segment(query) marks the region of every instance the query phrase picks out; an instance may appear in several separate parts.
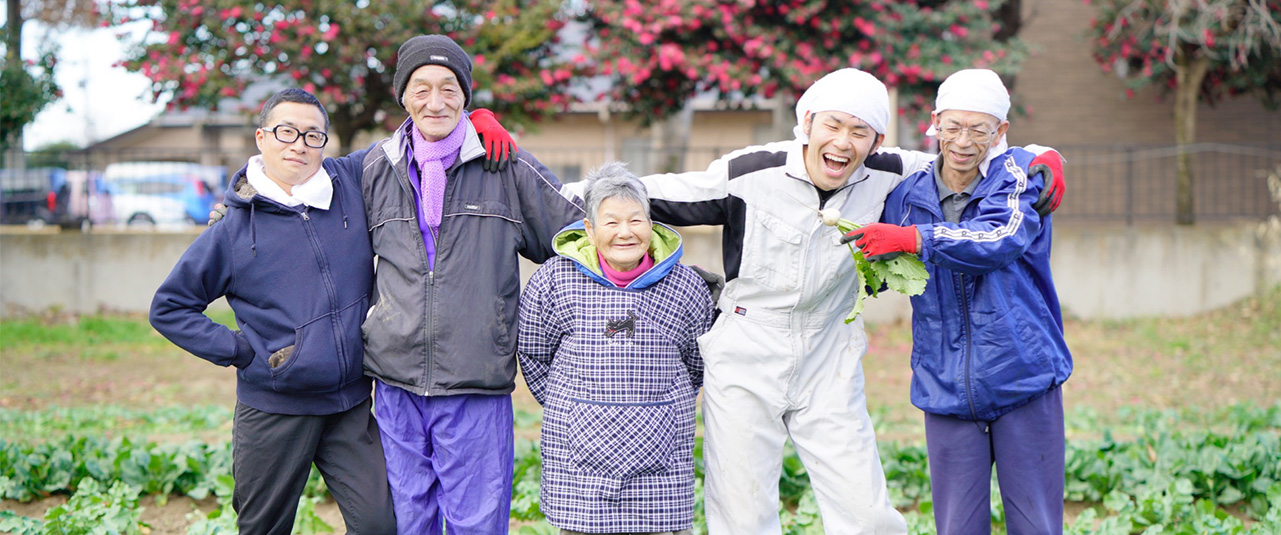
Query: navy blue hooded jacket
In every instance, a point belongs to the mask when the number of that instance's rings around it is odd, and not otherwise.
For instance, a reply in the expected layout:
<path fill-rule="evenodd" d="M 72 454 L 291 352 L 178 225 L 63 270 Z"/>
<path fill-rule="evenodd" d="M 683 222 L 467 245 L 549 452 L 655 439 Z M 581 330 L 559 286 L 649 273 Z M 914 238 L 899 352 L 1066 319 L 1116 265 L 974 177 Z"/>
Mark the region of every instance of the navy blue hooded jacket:
<path fill-rule="evenodd" d="M 366 150 L 340 159 L 325 158 L 322 165 L 333 179 L 334 193 L 329 210 L 285 206 L 261 196 L 248 184 L 244 168 L 233 177 L 225 199 L 227 215 L 200 235 L 187 250 L 157 292 L 151 305 L 150 322 L 160 333 L 180 347 L 217 365 L 238 367 L 237 398 L 256 410 L 277 414 L 320 415 L 342 412 L 367 399 L 371 391 L 371 380 L 364 376 L 361 325 L 367 310 L 373 277 L 372 252 L 360 190 L 361 164 Z M 212 321 L 202 314 L 209 303 L 225 295 L 236 316 L 237 332 Z"/>

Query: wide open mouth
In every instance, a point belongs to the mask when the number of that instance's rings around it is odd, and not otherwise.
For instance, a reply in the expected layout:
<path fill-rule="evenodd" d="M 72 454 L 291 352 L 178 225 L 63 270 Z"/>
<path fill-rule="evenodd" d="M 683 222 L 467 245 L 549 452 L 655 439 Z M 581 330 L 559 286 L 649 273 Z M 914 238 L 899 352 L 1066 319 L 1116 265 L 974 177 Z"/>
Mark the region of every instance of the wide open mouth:
<path fill-rule="evenodd" d="M 830 154 L 823 154 L 822 158 L 824 166 L 829 175 L 834 176 L 838 176 L 843 173 L 850 162 L 850 158 L 842 156 Z"/>

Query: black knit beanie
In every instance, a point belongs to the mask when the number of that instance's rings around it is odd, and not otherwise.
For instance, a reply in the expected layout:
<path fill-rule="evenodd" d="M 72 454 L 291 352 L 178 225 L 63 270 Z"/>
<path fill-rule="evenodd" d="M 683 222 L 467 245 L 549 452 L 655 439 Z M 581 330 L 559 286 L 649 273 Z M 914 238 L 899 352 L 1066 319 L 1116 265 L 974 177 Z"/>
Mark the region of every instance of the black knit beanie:
<path fill-rule="evenodd" d="M 409 80 L 413 72 L 424 65 L 440 65 L 451 69 L 457 77 L 465 96 L 464 109 L 470 105 L 472 93 L 472 63 L 467 53 L 449 37 L 437 34 L 416 36 L 403 43 L 399 49 L 394 81 L 397 103 L 404 109 L 403 96 Z"/>

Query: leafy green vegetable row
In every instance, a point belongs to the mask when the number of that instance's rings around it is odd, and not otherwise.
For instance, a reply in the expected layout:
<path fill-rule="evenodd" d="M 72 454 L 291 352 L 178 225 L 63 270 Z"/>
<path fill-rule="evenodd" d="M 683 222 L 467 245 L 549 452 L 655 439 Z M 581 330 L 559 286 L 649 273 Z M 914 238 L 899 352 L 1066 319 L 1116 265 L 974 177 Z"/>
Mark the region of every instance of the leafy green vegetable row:
<path fill-rule="evenodd" d="M 83 479 L 88 478 L 100 481 L 119 481 L 138 488 L 143 494 L 155 494 L 162 505 L 169 494 L 184 494 L 198 500 L 209 497 L 221 475 L 229 477 L 232 459 L 230 443 L 208 444 L 193 441 L 182 444 L 135 443 L 124 437 L 111 440 L 95 437 L 67 437 L 61 440 L 37 444 L 14 443 L 0 440 L 0 498 L 29 501 L 58 493 L 72 493 Z"/>
<path fill-rule="evenodd" d="M 70 408 L 64 407 L 52 407 L 34 411 L 0 409 L 0 436 L 13 437 L 26 437 L 30 439 L 57 437 L 69 434 L 84 435 L 127 434 L 134 436 L 150 434 L 184 434 L 230 428 L 233 415 L 231 406 L 214 405 L 193 407 L 179 406 L 169 406 L 141 409 L 109 405 Z"/>
<path fill-rule="evenodd" d="M 1102 504 L 1104 517 L 1099 521 L 1100 510 L 1090 509 L 1072 527 L 1073 533 L 1094 534 L 1131 533 L 1159 524 L 1168 529 L 1196 526 L 1197 532 L 1248 533 L 1242 521 L 1223 512 L 1225 505 L 1238 507 L 1260 525 L 1281 529 L 1281 440 L 1273 429 L 1229 434 L 1160 430 L 1143 434 L 1130 441 L 1116 440 L 1107 432 L 1102 440 L 1069 442 L 1066 473 L 1068 501 Z M 161 504 L 170 494 L 184 494 L 196 499 L 217 495 L 223 506 L 202 523 L 230 526 L 234 517 L 228 504 L 231 488 L 229 443 L 136 444 L 125 438 L 69 437 L 37 444 L 0 442 L 0 497 L 26 501 L 54 494 L 77 493 L 76 503 L 91 504 L 93 497 L 104 493 L 129 494 L 115 483 L 142 494 L 152 494 Z M 923 445 L 884 444 L 880 450 L 894 505 L 907 512 L 914 532 L 932 532 L 928 460 Z M 804 466 L 794 453 L 785 458 L 779 487 L 786 533 L 809 533 L 819 525 L 817 511 Z M 513 520 L 540 521 L 538 488 L 541 472 L 538 445 L 523 439 L 517 444 L 512 513 Z M 322 482 L 314 473 L 299 519 L 317 528 L 324 524 L 308 511 L 326 493 Z M 993 523 L 1003 525 L 1004 515 L 998 496 L 993 497 Z M 547 532 L 544 524 L 523 529 L 528 535 Z M 17 520 L 0 518 L 0 526 Z M 22 532 L 11 524 L 9 531 Z"/>

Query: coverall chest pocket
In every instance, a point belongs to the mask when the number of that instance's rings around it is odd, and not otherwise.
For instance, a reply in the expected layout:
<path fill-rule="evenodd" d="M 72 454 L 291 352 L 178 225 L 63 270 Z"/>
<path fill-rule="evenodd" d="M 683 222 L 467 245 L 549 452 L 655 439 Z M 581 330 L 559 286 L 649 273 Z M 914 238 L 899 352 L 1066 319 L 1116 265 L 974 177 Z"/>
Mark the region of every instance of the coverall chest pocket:
<path fill-rule="evenodd" d="M 744 271 L 754 282 L 778 291 L 789 291 L 798 288 L 801 268 L 803 232 L 785 222 L 780 218 L 768 212 L 758 209 L 752 211 L 748 217 L 744 248 Z"/>
<path fill-rule="evenodd" d="M 627 481 L 637 476 L 666 473 L 669 467 L 676 435 L 672 400 L 647 403 L 604 403 L 571 398 L 569 443 L 571 460 L 575 467 L 598 482 L 599 486 L 594 489 L 603 498 L 616 500 Z"/>

